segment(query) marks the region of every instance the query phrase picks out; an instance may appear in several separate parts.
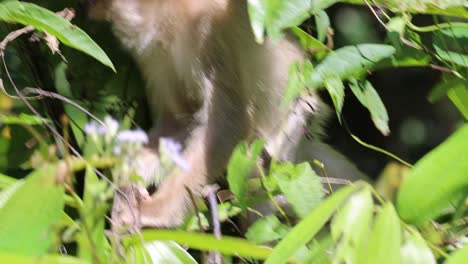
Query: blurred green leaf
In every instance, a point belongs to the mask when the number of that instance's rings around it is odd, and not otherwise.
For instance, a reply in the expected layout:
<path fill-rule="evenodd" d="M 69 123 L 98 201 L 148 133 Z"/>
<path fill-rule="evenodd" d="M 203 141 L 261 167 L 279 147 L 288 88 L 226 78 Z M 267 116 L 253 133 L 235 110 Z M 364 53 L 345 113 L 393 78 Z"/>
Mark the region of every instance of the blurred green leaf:
<path fill-rule="evenodd" d="M 465 264 L 467 259 L 468 259 L 468 244 L 465 244 L 462 248 L 458 250 L 449 257 L 444 263 L 445 264 Z"/>
<path fill-rule="evenodd" d="M 307 0 L 291 0 L 287 1 L 279 0 L 248 0 L 248 9 L 251 23 L 257 42 L 263 42 L 265 30 L 271 38 L 278 39 L 282 34 L 282 30 L 288 28 L 299 25 L 302 22 L 309 17 L 309 13 L 311 5 L 311 1 Z"/>
<path fill-rule="evenodd" d="M 252 143 L 250 149 L 245 141 L 237 145 L 232 154 L 227 168 L 227 180 L 231 191 L 236 197 L 239 202 L 239 204 L 242 208 L 246 208 L 247 197 L 248 177 L 250 177 L 255 166 L 258 158 L 263 150 L 264 142 L 259 140 L 257 140 Z"/>
<path fill-rule="evenodd" d="M 359 261 L 356 263 L 369 264 L 400 264 L 400 255 L 401 233 L 400 221 L 392 204 L 387 202 L 377 214 L 373 228 L 366 246 L 361 252 L 363 253 L 358 256 Z"/>
<path fill-rule="evenodd" d="M 248 240 L 258 244 L 272 242 L 280 239 L 290 230 L 287 226 L 280 222 L 278 218 L 274 215 L 267 215 L 269 216 L 263 217 L 258 220 L 251 226 L 250 226 L 245 235 Z"/>
<path fill-rule="evenodd" d="M 326 12 L 322 10 L 319 10 L 315 15 L 315 21 L 317 29 L 317 38 L 320 42 L 324 42 L 326 39 L 328 32 L 329 27 L 330 29 L 330 20 Z"/>
<path fill-rule="evenodd" d="M 91 264 L 91 262 L 68 256 L 52 255 L 31 256 L 27 256 L 8 254 L 0 253 L 0 263 L 23 264 Z"/>
<path fill-rule="evenodd" d="M 417 162 L 409 174 L 404 180 L 397 195 L 397 209 L 402 219 L 410 223 L 421 224 L 440 214 L 442 209 L 450 204 L 451 199 L 460 195 L 465 194 L 468 186 L 468 179 L 467 175 L 468 167 L 468 162 L 466 162 L 466 152 L 468 148 L 468 124 L 465 124 L 439 146 L 430 152 Z"/>
<path fill-rule="evenodd" d="M 437 264 L 436 260 L 431 250 L 426 243 L 419 233 L 418 234 L 414 229 L 413 232 L 406 234 L 407 236 L 401 247 L 401 264 Z"/>
<path fill-rule="evenodd" d="M 34 4 L 16 1 L 4 1 L 0 3 L 0 20 L 19 23 L 25 25 L 32 25 L 38 30 L 46 32 L 54 36 L 64 44 L 83 52 L 89 55 L 115 71 L 113 64 L 101 48 L 82 30 L 72 24 L 64 18 L 48 10 Z"/>
<path fill-rule="evenodd" d="M 455 86 L 447 92 L 447 94 L 450 99 L 453 103 L 463 115 L 467 121 L 468 119 L 468 87 L 465 81 L 465 84 L 457 85 Z"/>
<path fill-rule="evenodd" d="M 61 213 L 64 205 L 64 191 L 62 186 L 57 185 L 56 180 L 56 168 L 49 164 L 37 169 L 28 176 L 24 184 L 17 190 L 0 210 L 0 248 L 0 252 L 4 252 L 35 256 L 39 256 L 45 253 L 51 244 L 54 233 L 54 225 L 59 222 Z"/>
<path fill-rule="evenodd" d="M 145 241 L 162 240 L 164 241 L 171 240 L 177 243 L 185 245 L 192 249 L 217 251 L 223 254 L 228 255 L 248 257 L 259 259 L 266 259 L 271 252 L 270 248 L 253 244 L 244 239 L 233 237 L 224 236 L 220 239 L 218 239 L 212 235 L 173 230 L 155 229 L 142 230 L 141 234 L 133 235 L 122 239 L 124 244 L 127 248 L 128 246 L 141 243 L 141 236 Z"/>
<path fill-rule="evenodd" d="M 332 236 L 335 241 L 340 241 L 339 246 L 334 255 L 334 263 L 357 263 L 357 257 L 365 252 L 358 252 L 365 243 L 369 234 L 374 207 L 369 187 L 361 191 L 351 196 L 341 210 L 338 210 L 331 224 L 331 232 Z"/>
<path fill-rule="evenodd" d="M 327 73 L 326 76 L 323 76 L 324 85 L 326 89 L 329 93 L 332 99 L 338 119 L 341 123 L 341 113 L 344 102 L 344 98 L 345 94 L 344 89 L 345 89 L 344 85 L 342 81 L 338 75 L 333 73 Z"/>
<path fill-rule="evenodd" d="M 375 44 L 361 44 L 354 46 L 346 46 L 328 54 L 328 56 L 316 66 L 314 71 L 308 80 L 307 84 L 308 87 L 317 88 L 322 87 L 326 78 L 330 78 L 330 76 L 335 76 L 341 80 L 347 80 L 352 77 L 357 77 L 365 75 L 370 70 L 382 59 L 391 57 L 395 52 L 395 48 L 389 45 Z"/>
<path fill-rule="evenodd" d="M 279 163 L 272 166 L 271 175 L 276 181 L 280 190 L 284 193 L 287 200 L 292 206 L 295 212 L 300 218 L 304 218 L 306 216 L 321 203 L 324 195 L 324 191 L 319 177 L 311 167 L 309 163 L 303 163 L 296 165 L 289 163 Z"/>
<path fill-rule="evenodd" d="M 151 258 L 151 261 L 147 262 L 136 261 L 135 263 L 159 263 L 184 264 L 197 263 L 193 257 L 184 249 L 176 243 L 172 241 L 153 241 L 144 244 L 144 247 L 148 253 Z"/>
<path fill-rule="evenodd" d="M 4 174 L 0 173 L 0 190 L 1 190 L 17 182 L 17 179 L 14 178 Z"/>
<path fill-rule="evenodd" d="M 368 109 L 371 114 L 372 121 L 373 121 L 376 127 L 380 130 L 383 135 L 388 135 L 390 131 L 388 124 L 389 120 L 388 114 L 386 109 L 380 97 L 375 89 L 370 82 L 366 80 L 364 83 L 359 82 L 356 80 L 352 80 L 350 83 L 350 87 L 355 96 L 356 96 L 362 105 Z"/>
<path fill-rule="evenodd" d="M 406 12 L 426 14 L 435 14 L 468 18 L 468 14 L 467 5 L 465 0 L 440 0 L 436 1 L 432 0 L 405 1 L 399 0 L 375 0 L 372 2 L 376 5 L 387 8 L 394 12 Z M 367 2 L 364 0 L 341 0 L 340 2 L 350 3 L 363 5 L 367 5 Z M 337 2 L 337 0 L 319 0 L 319 2 Z"/>
<path fill-rule="evenodd" d="M 266 261 L 265 264 L 278 263 L 286 263 L 287 259 L 295 253 L 300 248 L 310 241 L 325 224 L 335 211 L 351 193 L 359 190 L 363 186 L 360 184 L 356 184 L 351 186 L 347 186 L 337 191 L 323 202 L 319 207 L 314 210 L 294 227 L 275 247 Z"/>
<path fill-rule="evenodd" d="M 441 29 L 433 32 L 433 45 L 437 54 L 444 60 L 451 62 L 463 67 L 468 67 L 468 23 L 465 27 L 457 26 Z"/>

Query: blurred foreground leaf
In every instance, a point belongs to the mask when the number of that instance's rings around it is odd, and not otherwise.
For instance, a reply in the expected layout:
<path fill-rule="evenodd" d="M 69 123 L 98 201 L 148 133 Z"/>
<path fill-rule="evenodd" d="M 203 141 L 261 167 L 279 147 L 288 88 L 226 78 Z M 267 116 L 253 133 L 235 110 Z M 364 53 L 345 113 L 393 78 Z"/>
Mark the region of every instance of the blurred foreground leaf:
<path fill-rule="evenodd" d="M 25 183 L 16 190 L 16 191 L 0 210 L 0 252 L 5 252 L 24 255 L 39 256 L 46 252 L 51 244 L 55 231 L 53 226 L 59 222 L 64 203 L 64 188 L 56 184 L 56 168 L 50 164 L 37 169 L 27 177 Z"/>

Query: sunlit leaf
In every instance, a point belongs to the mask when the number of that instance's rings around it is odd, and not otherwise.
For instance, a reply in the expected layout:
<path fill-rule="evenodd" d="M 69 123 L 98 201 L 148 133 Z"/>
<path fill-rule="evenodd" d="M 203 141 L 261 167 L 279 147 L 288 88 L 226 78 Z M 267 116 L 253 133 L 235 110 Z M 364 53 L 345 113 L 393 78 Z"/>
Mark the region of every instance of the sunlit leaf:
<path fill-rule="evenodd" d="M 357 252 L 365 244 L 368 235 L 369 235 L 374 206 L 369 188 L 366 188 L 361 191 L 352 195 L 348 201 L 344 204 L 343 208 L 336 213 L 331 225 L 331 232 L 332 236 L 335 241 L 340 241 L 340 246 L 334 256 L 334 261 L 338 263 L 357 263 L 357 255 L 363 252 Z"/>
<path fill-rule="evenodd" d="M 420 234 L 415 231 L 407 234 L 405 241 L 401 247 L 401 264 L 436 264 L 436 260 L 432 252 Z"/>
<path fill-rule="evenodd" d="M 141 234 L 133 235 L 124 239 L 124 245 L 128 246 L 141 243 L 141 236 L 146 241 L 160 240 L 165 241 L 170 240 L 193 249 L 204 250 L 211 250 L 219 252 L 226 255 L 237 255 L 245 257 L 250 257 L 258 259 L 266 259 L 271 252 L 270 248 L 263 246 L 258 246 L 244 239 L 233 237 L 224 236 L 220 239 L 218 239 L 212 235 L 206 234 L 173 230 L 155 229 L 142 230 Z"/>
<path fill-rule="evenodd" d="M 400 264 L 400 255 L 401 233 L 400 221 L 392 204 L 386 203 L 381 210 L 377 214 L 371 234 L 365 250 L 360 251 L 361 253 L 358 257 L 359 261 L 356 263 L 373 264 L 377 263 L 382 264 Z"/>
<path fill-rule="evenodd" d="M 309 242 L 325 224 L 335 211 L 351 193 L 355 192 L 361 188 L 361 184 L 356 184 L 356 185 L 344 187 L 336 192 L 322 203 L 319 207 L 314 210 L 301 221 L 278 243 L 265 263 L 286 263 L 287 259 L 291 256 L 302 246 Z"/>
<path fill-rule="evenodd" d="M 275 164 L 272 169 L 271 174 L 276 180 L 280 190 L 284 193 L 287 200 L 292 206 L 296 214 L 301 218 L 306 216 L 315 208 L 320 204 L 324 195 L 324 191 L 319 177 L 311 167 L 309 163 L 304 163 L 296 165 L 288 163 L 284 163 L 280 164 Z"/>
<path fill-rule="evenodd" d="M 245 235 L 248 240 L 258 244 L 272 242 L 276 240 L 280 239 L 290 230 L 287 226 L 280 222 L 278 218 L 274 215 L 267 215 L 269 216 L 263 217 L 258 220 L 251 226 L 250 226 Z"/>
<path fill-rule="evenodd" d="M 276 39 L 280 37 L 283 29 L 299 25 L 303 21 L 309 16 L 309 12 L 311 5 L 311 1 L 307 0 L 292 0 L 288 1 L 276 0 L 248 0 L 248 7 L 251 24 L 257 41 L 262 42 L 264 33 L 266 31 L 270 37 Z"/>
<path fill-rule="evenodd" d="M 465 244 L 465 246 L 454 253 L 443 263 L 445 264 L 465 264 L 467 259 L 468 259 L 468 244 Z"/>
<path fill-rule="evenodd" d="M 64 192 L 62 187 L 56 184 L 55 166 L 50 165 L 46 165 L 41 168 L 37 169 L 28 176 L 24 184 L 18 188 L 6 203 L 0 210 L 0 248 L 0 252 L 38 256 L 46 252 L 51 244 L 54 233 L 54 225 L 59 222 L 64 202 Z"/>
<path fill-rule="evenodd" d="M 0 20 L 8 22 L 19 23 L 25 25 L 33 25 L 37 30 L 44 31 L 54 36 L 64 44 L 83 52 L 91 56 L 115 71 L 113 64 L 101 48 L 81 29 L 75 26 L 65 19 L 50 11 L 34 4 L 16 1 L 4 1 L 0 3 Z"/>
<path fill-rule="evenodd" d="M 256 140 L 249 149 L 246 142 L 241 143 L 235 148 L 228 164 L 227 173 L 227 178 L 231 192 L 235 195 L 241 207 L 245 208 L 247 200 L 247 180 L 250 176 L 256 164 L 258 158 L 263 150 L 264 142 Z"/>
<path fill-rule="evenodd" d="M 449 205 L 451 200 L 461 194 L 465 193 L 468 186 L 468 179 L 467 175 L 468 167 L 468 162 L 466 162 L 466 151 L 468 148 L 468 124 L 465 124 L 444 142 L 417 162 L 402 184 L 397 197 L 397 208 L 401 218 L 410 223 L 420 224 L 425 222 L 434 217 L 438 216 L 443 208 Z"/>
<path fill-rule="evenodd" d="M 172 241 L 153 241 L 144 244 L 144 247 L 148 253 L 150 257 L 152 262 L 146 262 L 149 263 L 163 263 L 184 264 L 197 263 L 193 257 L 184 249 L 176 243 Z M 134 263 L 144 263 L 138 261 Z"/>
<path fill-rule="evenodd" d="M 354 46 L 346 46 L 328 54 L 328 56 L 320 63 L 316 66 L 314 71 L 308 80 L 308 86 L 314 88 L 322 87 L 326 78 L 330 78 L 330 76 L 335 76 L 341 80 L 347 80 L 352 77 L 356 77 L 364 75 L 376 65 L 380 60 L 391 57 L 395 52 L 395 48 L 389 45 L 375 44 L 361 44 Z"/>
<path fill-rule="evenodd" d="M 330 25 L 330 20 L 326 12 L 322 10 L 319 10 L 315 15 L 315 21 L 317 29 L 317 39 L 322 42 L 324 42 L 326 39 Z"/>
<path fill-rule="evenodd" d="M 69 256 L 53 255 L 29 256 L 17 255 L 0 253 L 0 263 L 23 264 L 33 264 L 31 263 L 38 264 L 91 264 L 91 262 Z"/>

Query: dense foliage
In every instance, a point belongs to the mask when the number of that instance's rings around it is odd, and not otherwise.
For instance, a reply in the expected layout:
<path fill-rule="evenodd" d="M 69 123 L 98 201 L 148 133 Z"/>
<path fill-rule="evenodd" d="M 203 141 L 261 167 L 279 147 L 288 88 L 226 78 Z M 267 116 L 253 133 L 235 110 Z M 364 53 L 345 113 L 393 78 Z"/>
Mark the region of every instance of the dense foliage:
<path fill-rule="evenodd" d="M 464 118 L 451 136 L 412 165 L 386 151 L 362 142 L 357 136 L 350 135 L 364 146 L 390 156 L 400 163 L 396 165 L 404 175 L 390 175 L 388 187 L 362 182 L 348 184 L 336 190 L 319 178 L 309 163 L 294 164 L 272 161 L 267 169 L 258 162 L 264 143 L 260 140 L 240 143 L 233 152 L 226 172 L 230 193 L 225 190 L 220 203 L 197 201 L 197 210 L 182 227 L 172 230 L 146 229 L 136 234 L 121 235 L 109 231 L 109 211 L 123 170 L 129 170 L 147 136 L 140 130 L 131 130 L 135 123 L 147 128 L 141 84 L 137 71 L 124 52 L 118 49 L 107 28 L 86 21 L 69 10 L 51 12 L 75 5 L 75 1 L 25 1 L 5 0 L 0 2 L 3 40 L 0 44 L 0 55 L 3 67 L 0 77 L 0 221 L 0 263 L 195 263 L 204 259 L 211 252 L 220 252 L 226 262 L 305 263 L 465 263 L 468 258 L 467 232 L 468 182 L 468 87 L 468 3 L 463 0 L 393 0 L 389 1 L 345 0 L 248 0 L 248 8 L 253 31 L 258 42 L 264 41 L 265 35 L 277 40 L 289 29 L 310 54 L 311 61 L 291 66 L 284 105 L 311 89 L 323 89 L 329 93 L 339 121 L 345 124 L 341 113 L 347 88 L 369 112 L 375 127 L 384 135 L 390 134 L 389 117 L 376 87 L 367 78 L 370 73 L 391 68 L 429 67 L 442 72 L 441 82 L 432 89 L 428 99 L 433 102 L 447 96 Z M 359 43 L 334 49 L 331 22 L 327 13 L 336 3 L 364 7 L 387 33 L 385 43 Z M 263 215 L 242 233 L 231 220 L 255 213 L 252 207 L 256 202 L 273 199 L 276 195 L 284 195 L 291 206 L 291 212 L 286 212 L 277 204 L 278 215 Z M 184 164 L 178 158 L 178 150 L 163 144 L 160 151 L 167 171 Z M 417 26 L 412 18 L 422 14 L 430 18 L 432 24 Z M 254 169 L 260 169 L 261 178 L 248 179 Z M 263 188 L 266 195 L 252 196 L 252 190 Z M 217 234 L 219 222 L 223 234 Z"/>

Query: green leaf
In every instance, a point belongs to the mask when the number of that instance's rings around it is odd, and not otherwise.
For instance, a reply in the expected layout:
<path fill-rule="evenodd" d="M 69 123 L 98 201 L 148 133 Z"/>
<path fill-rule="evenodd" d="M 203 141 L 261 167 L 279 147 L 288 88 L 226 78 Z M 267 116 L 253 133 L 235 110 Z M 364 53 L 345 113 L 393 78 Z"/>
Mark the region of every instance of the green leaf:
<path fill-rule="evenodd" d="M 50 164 L 37 169 L 28 176 L 24 184 L 17 190 L 0 210 L 0 248 L 0 252 L 5 252 L 24 255 L 39 256 L 45 253 L 51 244 L 54 233 L 54 226 L 59 222 L 64 203 L 64 188 L 56 184 L 56 168 Z"/>
<path fill-rule="evenodd" d="M 0 253 L 0 263 L 23 264 L 33 264 L 31 263 L 38 264 L 91 264 L 91 262 L 68 256 L 52 255 L 31 256 L 27 256 L 8 254 Z"/>
<path fill-rule="evenodd" d="M 165 241 L 170 240 L 188 246 L 189 248 L 207 251 L 209 250 L 216 251 L 226 255 L 240 256 L 245 257 L 250 257 L 258 259 L 266 259 L 271 252 L 270 248 L 253 244 L 244 239 L 233 237 L 224 236 L 220 239 L 218 239 L 212 235 L 206 234 L 172 230 L 154 229 L 149 230 L 144 230 L 139 234 L 130 236 L 123 239 L 124 246 L 128 247 L 135 244 L 141 244 L 142 238 L 146 241 L 160 240 Z"/>
<path fill-rule="evenodd" d="M 401 230 L 399 219 L 392 204 L 387 202 L 378 213 L 370 236 L 365 250 L 360 251 L 361 253 L 358 257 L 360 260 L 356 263 L 373 264 L 377 263 L 382 264 L 400 264 L 400 258 Z"/>
<path fill-rule="evenodd" d="M 249 150 L 246 142 L 239 143 L 235 148 L 228 164 L 227 171 L 227 179 L 231 191 L 236 197 L 239 202 L 239 205 L 244 209 L 247 205 L 247 184 L 247 180 L 250 176 L 256 164 L 258 158 L 263 150 L 264 142 L 259 140 L 254 141 Z"/>
<path fill-rule="evenodd" d="M 335 211 L 350 194 L 359 190 L 362 186 L 362 184 L 356 184 L 351 186 L 347 186 L 339 190 L 323 202 L 319 207 L 314 210 L 294 227 L 278 244 L 273 250 L 264 264 L 279 263 L 286 263 L 287 259 L 291 256 L 301 247 L 310 241 L 325 224 Z"/>
<path fill-rule="evenodd" d="M 467 121 L 468 119 L 468 87 L 465 82 L 465 84 L 457 85 L 448 91 L 447 94 L 450 99 L 452 102 L 464 116 Z"/>
<path fill-rule="evenodd" d="M 397 208 L 401 218 L 409 223 L 418 224 L 422 224 L 439 215 L 444 208 L 449 205 L 452 199 L 461 195 L 465 194 L 468 187 L 468 162 L 466 162 L 466 152 L 468 148 L 468 123 L 460 128 L 444 142 L 417 162 L 408 175 L 403 181 L 397 196 Z"/>
<path fill-rule="evenodd" d="M 290 163 L 283 163 L 281 164 L 276 164 L 272 168 L 271 175 L 276 181 L 280 190 L 284 193 L 287 200 L 292 206 L 295 212 L 300 218 L 304 218 L 306 216 L 321 203 L 324 195 L 324 191 L 320 179 L 311 167 L 309 163 L 303 163 L 298 165 L 294 165 Z"/>
<path fill-rule="evenodd" d="M 334 255 L 334 262 L 341 263 L 357 263 L 357 257 L 364 252 L 358 251 L 366 241 L 370 231 L 370 226 L 374 207 L 369 187 L 351 196 L 342 209 L 337 212 L 331 224 L 331 232 L 332 236 L 335 241 L 340 241 L 339 247 Z"/>
<path fill-rule="evenodd" d="M 330 74 L 325 75 L 323 80 L 326 89 L 329 93 L 332 99 L 338 119 L 341 123 L 341 113 L 344 101 L 345 92 L 344 91 L 345 88 L 343 83 L 338 75 L 330 73 Z"/>
<path fill-rule="evenodd" d="M 248 0 L 248 9 L 251 23 L 257 42 L 263 42 L 264 32 L 268 32 L 269 36 L 274 39 L 278 39 L 281 35 L 282 30 L 288 28 L 299 25 L 302 22 L 309 17 L 309 12 L 311 5 L 311 0 L 291 0 L 287 1 L 279 0 Z"/>
<path fill-rule="evenodd" d="M 261 218 L 255 222 L 252 226 L 250 226 L 245 235 L 248 240 L 258 244 L 272 242 L 281 239 L 289 231 L 288 227 L 280 222 L 278 218 L 274 215 L 268 215 L 268 216 Z"/>
<path fill-rule="evenodd" d="M 4 1 L 0 3 L 0 20 L 34 26 L 37 30 L 46 32 L 54 36 L 64 44 L 83 52 L 89 55 L 115 71 L 113 64 L 101 48 L 82 30 L 65 19 L 50 11 L 34 4 L 15 1 Z"/>
<path fill-rule="evenodd" d="M 322 87 L 326 78 L 330 78 L 330 76 L 335 76 L 343 81 L 353 77 L 355 78 L 364 75 L 376 65 L 380 60 L 391 57 L 395 52 L 395 48 L 389 45 L 375 44 L 361 44 L 354 46 L 347 46 L 330 53 L 321 63 L 316 66 L 315 70 L 308 80 L 308 86 L 312 88 L 317 88 Z"/>
<path fill-rule="evenodd" d="M 407 238 L 401 247 L 401 264 L 437 264 L 436 260 L 432 252 L 424 240 L 419 233 L 414 230 L 411 232 L 406 234 Z"/>
<path fill-rule="evenodd" d="M 444 263 L 445 264 L 465 264 L 467 259 L 468 259 L 468 244 L 465 244 L 462 248 L 458 250 L 449 257 Z"/>
<path fill-rule="evenodd" d="M 433 36 L 433 45 L 435 49 L 437 54 L 444 60 L 451 62 L 463 67 L 468 67 L 468 23 L 465 27 L 455 26 L 434 31 Z"/>
<path fill-rule="evenodd" d="M 380 97 L 377 92 L 369 81 L 365 81 L 365 83 L 361 83 L 353 79 L 350 83 L 350 87 L 355 96 L 357 97 L 361 104 L 365 107 L 370 111 L 372 120 L 377 128 L 381 131 L 382 134 L 387 135 L 389 134 L 390 130 L 388 125 L 389 119 L 387 111 Z"/>
<path fill-rule="evenodd" d="M 328 30 L 330 27 L 330 20 L 326 12 L 322 10 L 319 10 L 315 15 L 315 21 L 317 29 L 317 38 L 320 42 L 324 42 L 325 41 L 327 36 Z"/>
<path fill-rule="evenodd" d="M 426 14 L 434 14 L 450 16 L 455 16 L 459 17 L 468 18 L 468 12 L 466 2 L 465 0 L 440 0 L 436 1 L 432 0 L 405 1 L 399 0 L 375 0 L 373 3 L 382 7 L 387 8 L 396 13 L 402 13 L 406 12 Z M 369 4 L 364 0 L 341 0 L 340 2 L 350 3 L 364 5 Z M 318 2 L 329 2 L 333 0 L 322 0 Z M 332 1 L 336 3 L 336 0 Z"/>
<path fill-rule="evenodd" d="M 193 257 L 184 249 L 179 245 L 172 241 L 150 241 L 152 242 L 145 243 L 144 247 L 148 253 L 152 261 L 146 262 L 137 261 L 133 263 L 159 263 L 184 264 L 197 263 Z"/>

